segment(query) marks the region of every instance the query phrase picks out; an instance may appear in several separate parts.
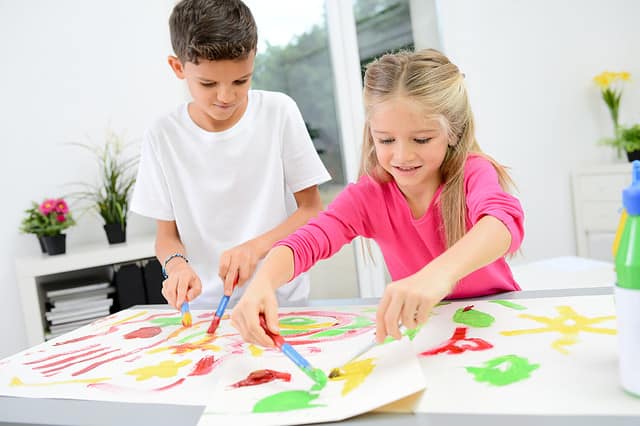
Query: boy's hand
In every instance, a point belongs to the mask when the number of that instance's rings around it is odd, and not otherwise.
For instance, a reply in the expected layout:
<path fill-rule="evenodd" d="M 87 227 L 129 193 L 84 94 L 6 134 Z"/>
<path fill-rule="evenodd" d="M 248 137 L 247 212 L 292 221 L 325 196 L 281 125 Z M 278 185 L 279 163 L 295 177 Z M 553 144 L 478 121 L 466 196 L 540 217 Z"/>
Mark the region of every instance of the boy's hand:
<path fill-rule="evenodd" d="M 232 327 L 236 328 L 244 340 L 249 343 L 258 344 L 265 347 L 275 347 L 274 342 L 265 332 L 260 325 L 259 314 L 264 313 L 268 328 L 274 333 L 279 333 L 278 321 L 278 307 L 275 292 L 269 284 L 255 279 L 249 286 L 233 310 L 231 316 Z"/>
<path fill-rule="evenodd" d="M 425 268 L 412 276 L 390 283 L 386 287 L 378 307 L 376 317 L 376 339 L 378 343 L 382 343 L 388 334 L 397 340 L 402 337 L 399 327 L 400 321 L 407 329 L 412 329 L 426 322 L 433 307 L 449 294 L 455 283 L 446 277 L 433 273 Z"/>
<path fill-rule="evenodd" d="M 223 281 L 225 295 L 231 295 L 235 283 L 240 286 L 244 284 L 253 274 L 260 259 L 265 256 L 266 251 L 261 248 L 256 240 L 251 240 L 223 252 L 220 258 L 219 267 L 219 276 Z"/>
<path fill-rule="evenodd" d="M 168 266 L 167 270 L 168 278 L 163 283 L 162 294 L 170 305 L 179 310 L 184 301 L 193 301 L 202 291 L 202 285 L 200 279 L 188 263 L 181 261 L 172 261 L 173 265 Z"/>

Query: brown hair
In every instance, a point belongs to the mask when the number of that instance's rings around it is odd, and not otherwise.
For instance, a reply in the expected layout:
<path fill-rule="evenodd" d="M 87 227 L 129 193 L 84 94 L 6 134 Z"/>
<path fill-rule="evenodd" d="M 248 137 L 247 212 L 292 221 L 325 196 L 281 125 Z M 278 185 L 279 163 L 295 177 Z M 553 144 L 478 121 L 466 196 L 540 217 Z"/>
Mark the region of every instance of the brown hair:
<path fill-rule="evenodd" d="M 184 63 L 188 61 L 198 65 L 199 59 L 210 60 L 229 60 L 246 58 L 257 46 L 257 28 L 251 12 L 247 6 L 240 0 L 182 0 L 174 7 L 169 20 L 171 42 L 176 56 Z"/>
<path fill-rule="evenodd" d="M 456 65 L 452 63 L 441 52 L 431 49 L 414 52 L 405 51 L 393 54 L 386 54 L 368 65 L 365 73 L 363 93 L 365 112 L 368 116 L 373 106 L 397 96 L 407 97 L 419 102 L 429 114 L 437 118 L 447 133 L 449 146 L 440 170 L 444 187 L 439 200 L 439 205 L 442 217 L 446 247 L 450 247 L 466 234 L 466 201 L 464 187 L 464 166 L 469 153 L 475 153 L 488 159 L 496 169 L 501 186 L 506 190 L 513 186 L 513 182 L 504 167 L 482 152 L 476 140 L 473 115 L 469 102 L 463 76 Z M 365 123 L 360 171 L 360 175 L 366 174 L 379 182 L 387 182 L 392 178 L 378 163 L 368 120 Z"/>

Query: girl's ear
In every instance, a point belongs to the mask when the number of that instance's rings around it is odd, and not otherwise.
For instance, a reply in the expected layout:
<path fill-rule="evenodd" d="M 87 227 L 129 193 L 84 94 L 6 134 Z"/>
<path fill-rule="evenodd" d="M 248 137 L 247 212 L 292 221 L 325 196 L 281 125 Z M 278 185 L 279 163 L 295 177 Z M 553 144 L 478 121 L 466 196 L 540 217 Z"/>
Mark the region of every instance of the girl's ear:
<path fill-rule="evenodd" d="M 171 68 L 175 74 L 179 79 L 183 79 L 185 78 L 184 71 L 184 67 L 181 61 L 175 56 L 169 56 L 168 59 L 168 63 Z"/>

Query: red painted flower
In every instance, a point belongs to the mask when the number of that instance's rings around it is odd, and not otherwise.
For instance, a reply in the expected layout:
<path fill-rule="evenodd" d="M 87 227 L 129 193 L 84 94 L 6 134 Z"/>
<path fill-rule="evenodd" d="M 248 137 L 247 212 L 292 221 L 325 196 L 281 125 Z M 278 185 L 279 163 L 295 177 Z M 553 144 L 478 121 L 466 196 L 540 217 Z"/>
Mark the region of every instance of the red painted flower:
<path fill-rule="evenodd" d="M 55 211 L 58 213 L 62 214 L 66 214 L 69 210 L 67 203 L 62 199 L 57 199 L 55 205 Z"/>
<path fill-rule="evenodd" d="M 39 207 L 40 212 L 44 215 L 46 216 L 47 215 L 51 212 L 55 210 L 55 205 L 58 200 L 54 199 L 45 199 Z"/>

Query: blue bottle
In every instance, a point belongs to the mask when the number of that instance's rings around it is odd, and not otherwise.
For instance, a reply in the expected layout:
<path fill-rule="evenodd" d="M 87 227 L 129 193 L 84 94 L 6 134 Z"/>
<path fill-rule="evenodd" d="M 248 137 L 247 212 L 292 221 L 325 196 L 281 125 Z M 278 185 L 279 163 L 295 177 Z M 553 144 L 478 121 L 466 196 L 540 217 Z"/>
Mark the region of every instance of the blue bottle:
<path fill-rule="evenodd" d="M 640 397 L 640 161 L 634 161 L 632 165 L 632 184 L 622 191 L 623 205 L 627 215 L 615 257 L 615 266 L 617 278 L 615 289 L 615 298 L 618 328 L 619 364 L 620 381 L 624 390 L 631 394 Z"/>

